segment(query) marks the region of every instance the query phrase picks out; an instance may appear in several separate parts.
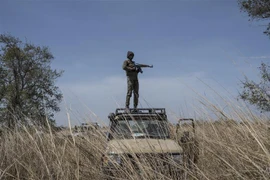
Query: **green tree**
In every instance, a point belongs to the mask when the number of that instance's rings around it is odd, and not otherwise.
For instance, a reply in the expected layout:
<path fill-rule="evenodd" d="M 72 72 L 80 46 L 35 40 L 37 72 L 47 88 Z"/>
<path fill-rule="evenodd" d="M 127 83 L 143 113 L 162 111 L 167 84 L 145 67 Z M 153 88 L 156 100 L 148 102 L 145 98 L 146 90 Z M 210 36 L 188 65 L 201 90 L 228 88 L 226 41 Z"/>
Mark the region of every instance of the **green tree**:
<path fill-rule="evenodd" d="M 242 99 L 248 102 L 253 105 L 254 105 L 259 109 L 263 111 L 270 111 L 270 78 L 269 67 L 267 64 L 263 63 L 262 62 L 260 68 L 259 66 L 260 72 L 260 76 L 261 80 L 259 83 L 255 83 L 255 82 L 250 80 L 246 77 L 244 81 L 242 81 L 243 86 L 243 90 L 240 94 L 241 99 Z"/>
<path fill-rule="evenodd" d="M 269 21 L 270 17 L 270 1 L 268 0 L 238 0 L 239 6 L 240 4 L 240 9 L 248 14 L 250 18 L 250 20 L 260 20 L 267 21 L 268 23 L 266 30 L 263 32 L 270 37 L 270 25 Z"/>
<path fill-rule="evenodd" d="M 261 78 L 259 83 L 254 83 L 256 82 L 249 80 L 246 76 L 244 81 L 242 81 L 243 89 L 241 93 L 240 94 L 240 98 L 248 102 L 253 105 L 254 105 L 259 109 L 263 111 L 270 111 L 270 79 L 269 66 L 265 63 L 262 62 L 260 68 L 259 66 L 260 72 L 260 76 Z M 270 37 L 270 25 L 269 21 L 270 17 L 270 1 L 268 0 L 238 0 L 238 1 L 241 11 L 246 12 L 250 18 L 250 20 L 254 20 L 268 22 L 267 27 L 265 31 L 264 32 L 266 35 Z"/>
<path fill-rule="evenodd" d="M 18 123 L 23 124 L 34 124 L 40 126 L 46 126 L 48 120 L 51 125 L 55 126 L 54 113 L 60 111 L 59 104 L 62 99 L 62 94 L 59 89 L 55 84 L 56 79 L 60 77 L 64 72 L 51 69 L 50 64 L 54 58 L 47 47 L 36 46 L 29 42 L 24 43 L 17 38 L 6 34 L 0 34 L 0 123 L 12 128 Z"/>

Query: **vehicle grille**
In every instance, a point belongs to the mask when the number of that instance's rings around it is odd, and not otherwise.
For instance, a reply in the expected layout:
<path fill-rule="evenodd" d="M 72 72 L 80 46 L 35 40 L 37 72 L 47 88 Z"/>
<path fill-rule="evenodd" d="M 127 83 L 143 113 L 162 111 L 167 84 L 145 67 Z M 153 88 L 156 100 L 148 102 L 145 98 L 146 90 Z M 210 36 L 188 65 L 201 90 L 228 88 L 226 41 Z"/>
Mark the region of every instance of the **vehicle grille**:
<path fill-rule="evenodd" d="M 143 170 L 149 173 L 153 172 L 152 173 L 157 175 L 157 171 L 159 175 L 160 174 L 166 175 L 167 177 L 178 176 L 183 173 L 183 169 L 181 165 L 181 162 L 176 163 L 172 158 L 173 157 L 169 154 L 162 154 L 150 153 L 148 154 L 125 154 L 123 157 L 123 166 L 132 167 L 132 169 L 137 170 Z"/>

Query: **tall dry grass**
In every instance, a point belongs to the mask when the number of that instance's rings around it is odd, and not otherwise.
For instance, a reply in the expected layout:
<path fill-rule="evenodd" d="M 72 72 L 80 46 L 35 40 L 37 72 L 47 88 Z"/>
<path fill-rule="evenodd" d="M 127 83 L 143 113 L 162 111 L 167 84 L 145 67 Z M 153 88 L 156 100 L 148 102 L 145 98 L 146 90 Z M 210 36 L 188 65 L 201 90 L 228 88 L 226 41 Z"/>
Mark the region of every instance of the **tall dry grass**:
<path fill-rule="evenodd" d="M 104 140 L 104 136 L 93 134 L 93 136 L 90 134 L 84 138 L 71 136 L 68 132 L 63 133 L 40 133 L 35 129 L 26 129 L 25 127 L 16 131 L 3 130 L 0 142 L 0 179 L 46 179 L 99 179 L 100 174 L 99 173 L 101 156 L 104 148 L 104 143 L 100 143 Z"/>
<path fill-rule="evenodd" d="M 237 122 L 230 120 L 225 120 L 214 122 L 202 122 L 197 125 L 197 137 L 198 137 L 200 153 L 199 158 L 198 168 L 201 173 L 201 178 L 214 179 L 270 179 L 270 156 L 269 152 L 270 148 L 270 135 L 269 122 L 258 119 L 254 119 L 254 121 L 245 120 L 241 122 Z"/>
<path fill-rule="evenodd" d="M 101 169 L 101 162 L 102 154 L 106 147 L 106 140 L 104 135 L 101 131 L 93 130 L 83 137 L 73 136 L 69 131 L 65 132 L 54 132 L 40 133 L 34 128 L 29 128 L 23 127 L 18 130 L 3 130 L 1 135 L 0 144 L 0 179 L 61 179 L 65 180 L 70 179 L 104 179 Z M 248 117 L 243 114 L 239 113 L 240 120 L 236 121 L 227 119 L 215 121 L 210 120 L 204 121 L 196 121 L 196 137 L 199 143 L 199 158 L 196 166 L 196 170 L 192 171 L 185 169 L 187 175 L 185 179 L 209 179 L 213 180 L 250 179 L 270 179 L 270 157 L 269 153 L 270 145 L 270 135 L 269 122 L 259 117 L 249 114 Z M 120 172 L 127 179 L 150 179 L 154 176 L 163 179 L 172 179 L 172 176 L 166 175 L 149 165 L 152 161 L 147 161 L 146 165 L 140 162 L 144 174 L 132 174 L 133 168 L 128 166 Z M 180 166 L 174 165 L 179 170 L 184 170 Z M 179 136 L 177 136 L 176 141 L 179 141 Z M 154 157 L 150 158 L 154 161 Z"/>

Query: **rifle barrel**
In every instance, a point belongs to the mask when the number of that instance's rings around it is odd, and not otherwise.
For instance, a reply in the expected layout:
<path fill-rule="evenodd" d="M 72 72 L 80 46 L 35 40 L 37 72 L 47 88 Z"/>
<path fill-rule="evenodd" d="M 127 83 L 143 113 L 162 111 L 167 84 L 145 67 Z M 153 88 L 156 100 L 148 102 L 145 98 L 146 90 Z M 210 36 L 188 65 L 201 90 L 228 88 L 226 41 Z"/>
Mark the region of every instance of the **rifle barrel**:
<path fill-rule="evenodd" d="M 142 67 L 149 67 L 149 65 L 143 64 L 136 64 L 137 66 Z"/>

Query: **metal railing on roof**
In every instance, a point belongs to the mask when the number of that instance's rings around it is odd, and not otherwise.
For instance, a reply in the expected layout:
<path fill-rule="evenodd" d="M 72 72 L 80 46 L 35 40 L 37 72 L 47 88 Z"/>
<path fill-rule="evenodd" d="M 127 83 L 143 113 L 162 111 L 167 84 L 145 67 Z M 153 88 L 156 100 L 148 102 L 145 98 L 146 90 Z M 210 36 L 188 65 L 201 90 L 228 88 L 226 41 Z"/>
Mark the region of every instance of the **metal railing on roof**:
<path fill-rule="evenodd" d="M 166 113 L 165 108 L 138 108 L 136 109 L 130 108 L 128 112 L 125 108 L 117 108 L 115 114 L 115 115 L 128 114 L 153 114 L 166 115 Z"/>

